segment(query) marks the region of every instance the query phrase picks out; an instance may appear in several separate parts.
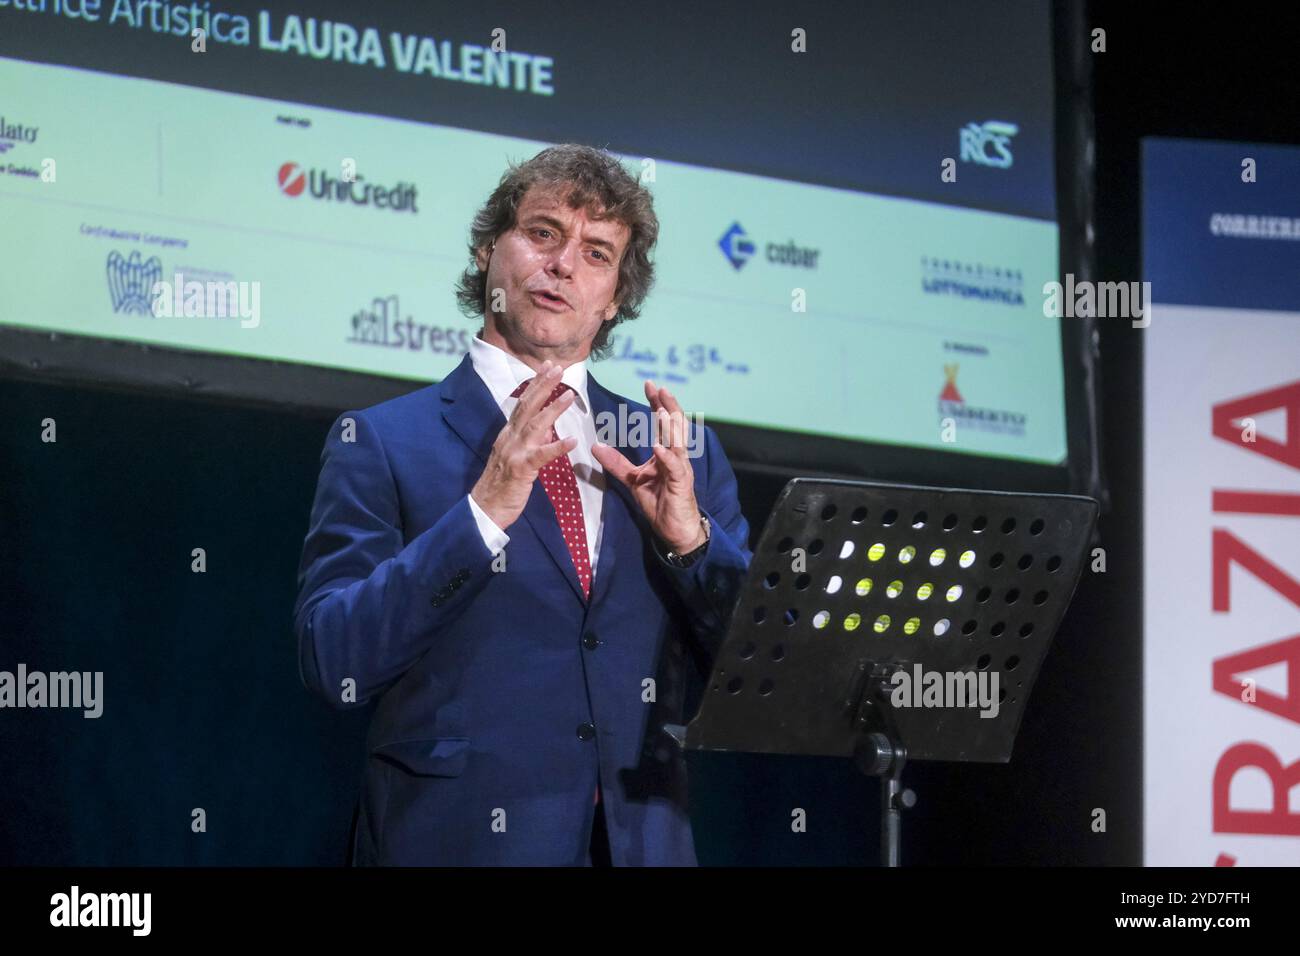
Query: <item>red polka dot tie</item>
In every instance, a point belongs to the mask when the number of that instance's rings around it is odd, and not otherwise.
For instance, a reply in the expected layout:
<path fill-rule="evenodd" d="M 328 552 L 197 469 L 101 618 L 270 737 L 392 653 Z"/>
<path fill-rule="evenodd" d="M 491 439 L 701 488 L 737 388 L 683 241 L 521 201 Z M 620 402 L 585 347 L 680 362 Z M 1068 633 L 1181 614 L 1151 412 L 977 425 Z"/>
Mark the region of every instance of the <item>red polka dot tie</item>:
<path fill-rule="evenodd" d="M 553 505 L 567 546 L 585 596 L 589 599 L 592 576 L 583 508 L 572 463 L 566 455 L 557 456 L 539 470 L 539 477 Z M 550 405 L 570 386 L 562 382 L 557 384 L 543 407 Z M 512 394 L 517 399 L 534 379 L 529 379 L 519 385 Z M 552 442 L 560 440 L 553 425 L 549 436 Z"/>

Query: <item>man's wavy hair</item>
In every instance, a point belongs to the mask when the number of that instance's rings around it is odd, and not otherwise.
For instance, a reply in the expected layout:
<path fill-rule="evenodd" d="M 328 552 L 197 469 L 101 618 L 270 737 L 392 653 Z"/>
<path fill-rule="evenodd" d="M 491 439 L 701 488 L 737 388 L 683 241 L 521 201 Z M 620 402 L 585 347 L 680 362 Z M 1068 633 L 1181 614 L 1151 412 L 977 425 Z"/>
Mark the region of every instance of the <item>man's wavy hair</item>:
<path fill-rule="evenodd" d="M 603 323 L 593 340 L 590 357 L 595 361 L 607 357 L 613 348 L 607 343 L 615 326 L 637 317 L 655 279 L 651 254 L 657 240 L 659 226 L 651 193 L 614 158 L 604 150 L 573 144 L 551 146 L 521 164 L 510 163 L 498 186 L 474 217 L 470 231 L 469 264 L 455 286 L 459 309 L 467 316 L 483 316 L 486 309 L 486 272 L 479 270 L 475 259 L 476 251 L 489 247 L 497 238 L 516 224 L 518 206 L 530 188 L 557 189 L 570 208 L 585 210 L 589 216 L 620 221 L 630 228 L 630 238 L 619 265 L 619 274 L 615 297 L 621 303 L 612 320 Z"/>

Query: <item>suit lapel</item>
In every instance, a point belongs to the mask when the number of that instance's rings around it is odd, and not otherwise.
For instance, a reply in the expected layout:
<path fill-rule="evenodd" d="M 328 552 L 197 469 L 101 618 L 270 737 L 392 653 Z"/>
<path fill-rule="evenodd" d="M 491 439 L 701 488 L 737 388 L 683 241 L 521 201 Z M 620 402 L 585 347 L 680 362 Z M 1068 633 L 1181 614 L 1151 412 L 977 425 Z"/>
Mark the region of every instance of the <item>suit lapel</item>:
<path fill-rule="evenodd" d="M 626 487 L 616 478 L 606 472 L 602 509 L 603 528 L 596 573 L 593 581 L 592 605 L 610 592 L 612 576 L 619 559 L 629 560 L 640 554 L 640 542 L 624 544 L 625 537 L 637 533 L 641 518 L 641 510 Z M 588 396 L 591 403 L 598 440 L 610 445 L 626 457 L 634 466 L 643 464 L 650 454 L 649 447 L 637 447 L 626 442 L 630 425 L 627 420 L 633 409 L 629 404 L 599 385 L 589 371 L 587 383 Z M 624 427 L 620 427 L 619 405 L 624 407 L 623 417 Z"/>
<path fill-rule="evenodd" d="M 461 363 L 444 378 L 440 386 L 443 419 L 457 436 L 486 463 L 497 435 L 506 422 L 505 418 L 486 385 L 473 368 L 471 357 L 467 352 Z"/>

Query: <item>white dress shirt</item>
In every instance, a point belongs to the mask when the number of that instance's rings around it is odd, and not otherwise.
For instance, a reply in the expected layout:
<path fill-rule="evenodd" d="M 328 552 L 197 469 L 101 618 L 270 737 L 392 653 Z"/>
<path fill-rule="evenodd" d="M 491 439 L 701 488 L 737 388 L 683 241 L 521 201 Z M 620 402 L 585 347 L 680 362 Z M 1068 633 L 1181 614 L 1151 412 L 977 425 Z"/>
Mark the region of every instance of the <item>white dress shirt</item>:
<path fill-rule="evenodd" d="M 591 454 L 591 447 L 598 439 L 587 391 L 587 373 L 585 360 L 564 369 L 560 380 L 576 392 L 576 400 L 556 419 L 555 428 L 560 440 L 575 435 L 579 441 L 567 455 L 573 466 L 582 506 L 591 568 L 594 579 L 603 525 L 601 521 L 605 486 L 604 470 Z M 519 400 L 510 395 L 523 381 L 536 377 L 537 373 L 517 357 L 485 341 L 476 334 L 470 341 L 469 353 L 475 371 L 487 386 L 507 421 Z M 469 503 L 486 546 L 495 555 L 508 543 L 509 537 L 475 502 L 471 493 Z"/>

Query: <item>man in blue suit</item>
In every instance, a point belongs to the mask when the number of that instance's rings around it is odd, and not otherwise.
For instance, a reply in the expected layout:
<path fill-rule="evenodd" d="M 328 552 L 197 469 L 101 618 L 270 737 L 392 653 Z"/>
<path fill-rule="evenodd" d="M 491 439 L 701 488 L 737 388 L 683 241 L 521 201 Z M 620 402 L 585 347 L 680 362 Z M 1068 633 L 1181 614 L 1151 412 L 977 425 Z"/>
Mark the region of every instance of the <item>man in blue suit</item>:
<path fill-rule="evenodd" d="M 456 291 L 462 309 L 484 321 L 461 363 L 441 382 L 397 399 L 341 415 L 329 432 L 301 564 L 294 618 L 303 683 L 337 708 L 376 702 L 352 855 L 358 865 L 587 865 L 696 865 L 683 757 L 661 727 L 688 722 L 696 710 L 751 556 L 733 471 L 713 430 L 688 420 L 670 391 L 645 382 L 646 403 L 630 401 L 603 388 L 587 370 L 587 358 L 607 356 L 612 328 L 636 315 L 652 283 L 658 225 L 649 192 L 603 150 L 558 145 L 507 171 L 471 226 L 470 263 Z"/>

